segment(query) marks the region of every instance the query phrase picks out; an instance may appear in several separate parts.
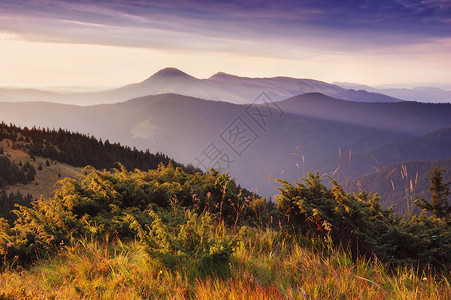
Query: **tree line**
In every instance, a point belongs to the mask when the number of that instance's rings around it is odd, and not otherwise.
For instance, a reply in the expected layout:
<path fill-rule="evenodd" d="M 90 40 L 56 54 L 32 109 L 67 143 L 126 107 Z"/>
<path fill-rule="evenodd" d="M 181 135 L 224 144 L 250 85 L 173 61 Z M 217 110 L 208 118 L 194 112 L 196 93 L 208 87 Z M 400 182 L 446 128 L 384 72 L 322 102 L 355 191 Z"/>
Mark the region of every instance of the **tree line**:
<path fill-rule="evenodd" d="M 112 143 L 108 140 L 104 141 L 98 140 L 94 137 L 89 135 L 62 129 L 39 128 L 35 127 L 30 128 L 24 127 L 24 128 L 11 124 L 7 125 L 3 121 L 0 125 L 0 140 L 5 139 L 11 140 L 14 148 L 21 149 L 27 152 L 31 158 L 39 156 L 62 162 L 77 167 L 83 167 L 90 165 L 98 169 L 109 169 L 114 167 L 116 162 L 119 162 L 127 168 L 132 169 L 138 168 L 142 170 L 156 169 L 160 163 L 168 164 L 171 160 L 176 167 L 182 167 L 185 171 L 190 172 L 198 171 L 192 165 L 186 166 L 173 161 L 166 155 L 162 153 L 152 153 L 148 150 L 144 151 L 117 143 Z"/>
<path fill-rule="evenodd" d="M 29 156 L 31 160 L 36 160 L 36 156 L 47 158 L 46 165 L 50 165 L 49 160 L 62 162 L 77 167 L 83 167 L 90 165 L 98 169 L 111 169 L 119 162 L 129 169 L 136 169 L 147 170 L 156 169 L 160 163 L 168 164 L 171 162 L 174 166 L 179 167 L 190 173 L 200 171 L 192 166 L 185 166 L 171 160 L 168 156 L 161 153 L 151 154 L 149 150 L 143 151 L 107 141 L 97 140 L 95 137 L 62 129 L 36 128 L 22 127 L 2 122 L 0 126 L 0 141 L 7 140 L 8 147 L 25 151 Z M 19 193 L 6 193 L 5 188 L 15 184 L 27 184 L 35 180 L 36 168 L 27 161 L 12 161 L 5 153 L 5 149 L 0 146 L 0 217 L 6 218 L 10 223 L 15 219 L 15 215 L 10 212 L 14 208 L 14 204 L 29 205 L 34 198 L 30 195 L 23 195 Z M 42 170 L 42 165 L 39 165 L 38 169 Z"/>

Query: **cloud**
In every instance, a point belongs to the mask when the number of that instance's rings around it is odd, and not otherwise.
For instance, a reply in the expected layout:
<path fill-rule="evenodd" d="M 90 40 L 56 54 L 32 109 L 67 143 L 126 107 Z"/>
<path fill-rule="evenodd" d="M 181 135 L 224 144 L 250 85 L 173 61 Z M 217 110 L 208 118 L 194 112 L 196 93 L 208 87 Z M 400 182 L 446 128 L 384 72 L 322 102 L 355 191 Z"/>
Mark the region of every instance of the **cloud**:
<path fill-rule="evenodd" d="M 247 62 L 252 58 L 262 66 L 268 67 L 277 76 L 292 65 L 301 68 L 325 68 L 332 65 L 337 71 L 333 74 L 352 73 L 349 67 L 356 58 L 360 59 L 361 70 L 368 70 L 371 64 L 377 69 L 377 61 L 385 61 L 384 66 L 396 66 L 399 61 L 404 69 L 409 66 L 403 56 L 407 56 L 414 66 L 420 60 L 426 66 L 431 56 L 440 57 L 442 69 L 449 69 L 451 46 L 447 41 L 451 36 L 449 29 L 451 25 L 451 1 L 429 0 L 420 1 L 406 0 L 360 0 L 321 0 L 237 1 L 186 0 L 164 1 L 124 0 L 99 0 L 95 1 L 81 0 L 2 0 L 0 4 L 0 32 L 12 33 L 16 38 L 28 41 L 67 44 L 105 45 L 161 52 L 197 60 L 197 66 L 208 57 L 211 64 L 226 56 L 227 63 L 217 63 L 217 67 L 208 67 L 216 71 L 231 65 L 236 69 L 244 65 L 248 68 Z M 190 70 L 209 69 L 204 65 Z M 437 69 L 438 64 L 431 62 L 432 69 Z M 272 63 L 263 64 L 263 59 Z M 363 71 L 354 73 L 361 75 Z"/>
<path fill-rule="evenodd" d="M 51 41 L 80 42 L 139 47 L 175 47 L 202 48 L 211 50 L 229 45 L 236 42 L 240 47 L 247 42 L 255 42 L 259 45 L 264 42 L 318 48 L 334 48 L 340 50 L 350 50 L 356 47 L 360 48 L 377 47 L 378 45 L 415 43 L 434 38 L 450 36 L 444 25 L 448 22 L 451 11 L 449 2 L 436 0 L 420 1 L 403 0 L 389 1 L 361 1 L 345 0 L 340 2 L 323 0 L 313 1 L 175 1 L 166 2 L 134 0 L 130 1 L 120 0 L 113 1 L 99 0 L 94 2 L 85 0 L 65 1 L 50 0 L 20 1 L 8 0 L 0 3 L 0 25 L 3 31 L 15 32 Z M 19 18 L 21 22 L 11 22 L 8 18 Z"/>

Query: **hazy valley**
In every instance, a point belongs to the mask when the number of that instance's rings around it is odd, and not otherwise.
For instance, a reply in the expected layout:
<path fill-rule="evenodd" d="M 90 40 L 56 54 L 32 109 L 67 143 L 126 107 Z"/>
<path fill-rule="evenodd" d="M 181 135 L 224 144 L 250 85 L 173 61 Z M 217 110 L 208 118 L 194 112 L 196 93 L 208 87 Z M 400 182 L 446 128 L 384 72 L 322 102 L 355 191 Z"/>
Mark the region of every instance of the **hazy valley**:
<path fill-rule="evenodd" d="M 116 90 L 88 96 L 104 104 L 84 106 L 44 102 L 1 103 L 0 119 L 5 122 L 27 127 L 62 128 L 145 150 L 164 153 L 185 164 L 191 164 L 205 170 L 213 166 L 232 175 L 240 184 L 269 198 L 276 194 L 277 185 L 271 177 L 281 177 L 291 181 L 306 175 L 308 171 L 332 174 L 342 183 L 357 182 L 359 177 L 379 170 L 392 164 L 413 161 L 427 162 L 451 158 L 451 103 L 431 104 L 394 100 L 383 95 L 366 92 L 358 93 L 316 81 L 276 77 L 264 79 L 245 78 L 219 73 L 206 80 L 199 80 L 175 69 L 168 68 L 158 72 L 143 82 Z M 119 102 L 129 95 L 142 96 L 146 94 L 157 94 Z M 222 155 L 215 158 L 204 155 L 214 150 Z M 240 146 L 231 140 L 241 138 L 248 142 Z M 207 100 L 175 93 L 203 95 Z M 340 100 L 326 95 L 341 96 L 348 95 L 348 100 Z M 215 100 L 225 100 L 226 90 L 230 101 L 246 103 L 239 104 Z M 428 174 L 424 172 L 418 175 L 426 180 Z M 246 132 L 232 136 L 234 130 Z M 288 97 L 293 94 L 302 92 L 306 94 Z"/>

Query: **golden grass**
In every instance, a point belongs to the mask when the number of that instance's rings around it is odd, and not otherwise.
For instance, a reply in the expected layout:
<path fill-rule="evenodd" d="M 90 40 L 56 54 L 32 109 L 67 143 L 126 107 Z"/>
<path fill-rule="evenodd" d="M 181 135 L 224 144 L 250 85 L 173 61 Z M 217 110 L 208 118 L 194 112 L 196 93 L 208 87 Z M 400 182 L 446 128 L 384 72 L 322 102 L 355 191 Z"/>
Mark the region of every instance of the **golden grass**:
<path fill-rule="evenodd" d="M 94 241 L 81 240 L 71 247 L 63 247 L 57 256 L 39 262 L 34 266 L 27 270 L 10 267 L 0 274 L 0 299 L 35 299 L 39 298 L 72 299 L 450 299 L 451 295 L 449 281 L 443 277 L 415 273 L 414 269 L 399 269 L 392 275 L 381 262 L 361 260 L 354 262 L 345 251 L 330 250 L 323 253 L 281 239 L 278 232 L 271 230 L 249 229 L 246 238 L 239 245 L 229 264 L 230 274 L 224 277 L 211 276 L 191 278 L 187 272 L 167 270 L 154 264 L 139 244 L 135 242 L 121 243 L 121 241 L 102 243 Z"/>

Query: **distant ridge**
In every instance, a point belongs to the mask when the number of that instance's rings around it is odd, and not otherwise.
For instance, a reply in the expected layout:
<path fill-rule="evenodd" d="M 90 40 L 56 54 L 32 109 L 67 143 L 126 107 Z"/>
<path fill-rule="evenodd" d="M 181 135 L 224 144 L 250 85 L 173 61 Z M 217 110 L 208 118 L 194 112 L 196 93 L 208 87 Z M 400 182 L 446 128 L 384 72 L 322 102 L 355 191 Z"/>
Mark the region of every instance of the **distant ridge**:
<path fill-rule="evenodd" d="M 209 100 L 213 100 L 241 104 L 252 103 L 261 92 L 266 92 L 274 102 L 295 96 L 307 93 L 320 93 L 335 98 L 358 102 L 401 102 L 402 100 L 379 93 L 374 93 L 362 90 L 354 90 L 312 79 L 300 79 L 280 76 L 276 77 L 260 78 L 242 77 L 222 72 L 217 73 L 207 79 L 199 79 L 174 67 L 169 67 L 160 70 L 141 82 L 131 84 L 118 88 L 99 92 L 65 93 L 31 90 L 22 90 L 0 89 L 0 102 L 20 102 L 41 101 L 80 105 L 108 104 L 122 102 L 139 97 L 171 93 Z"/>
<path fill-rule="evenodd" d="M 451 114 L 451 104 L 431 104 L 412 102 L 384 103 L 365 103 L 341 100 L 341 101 L 320 93 L 307 93 L 307 94 L 296 96 L 279 102 L 279 106 L 284 110 L 303 115 L 313 116 L 333 120 L 349 123 L 360 124 L 372 127 L 391 130 L 399 130 L 413 134 L 424 134 L 428 132 L 441 127 L 449 122 Z M 420 111 L 423 118 L 422 120 L 419 116 Z M 425 123 L 426 117 L 429 121 Z"/>
<path fill-rule="evenodd" d="M 407 101 L 414 101 L 426 103 L 451 103 L 451 91 L 435 87 L 423 87 L 405 88 L 373 87 L 366 85 L 362 85 L 353 83 L 341 82 L 332 83 L 346 89 L 363 90 L 375 93 L 379 93 Z"/>
<path fill-rule="evenodd" d="M 450 157 L 451 142 L 446 129 L 437 129 L 451 126 L 451 104 L 430 104 L 411 102 L 389 103 L 366 103 L 335 99 L 319 93 L 303 94 L 277 103 L 284 113 L 281 117 L 266 120 L 268 126 L 262 128 L 246 114 L 246 105 L 217 101 L 208 101 L 197 98 L 168 93 L 142 97 L 121 103 L 83 107 L 46 103 L 1 103 L 0 120 L 28 126 L 39 126 L 47 128 L 64 128 L 76 132 L 88 133 L 104 140 L 109 139 L 141 149 L 149 148 L 168 155 L 181 163 L 197 165 L 196 158 L 200 158 L 205 149 L 213 142 L 224 155 L 225 150 L 233 162 L 228 171 L 243 186 L 250 189 L 257 188 L 260 195 L 272 196 L 276 183 L 268 183 L 268 174 L 274 175 L 284 171 L 284 177 L 293 181 L 309 171 L 332 172 L 340 165 L 340 179 L 347 178 L 351 179 L 374 170 L 372 166 L 376 164 L 370 153 L 382 166 L 409 160 L 438 160 Z M 226 131 L 239 116 L 258 136 L 240 158 L 224 141 Z M 342 155 L 340 160 L 339 149 Z"/>

